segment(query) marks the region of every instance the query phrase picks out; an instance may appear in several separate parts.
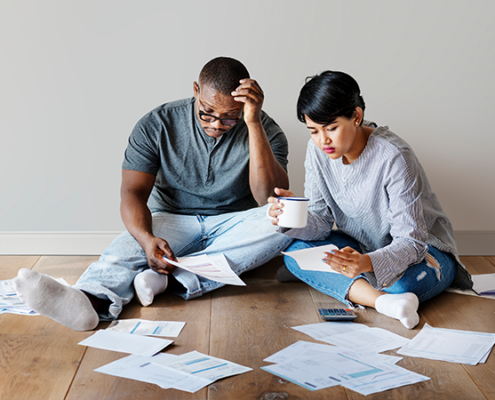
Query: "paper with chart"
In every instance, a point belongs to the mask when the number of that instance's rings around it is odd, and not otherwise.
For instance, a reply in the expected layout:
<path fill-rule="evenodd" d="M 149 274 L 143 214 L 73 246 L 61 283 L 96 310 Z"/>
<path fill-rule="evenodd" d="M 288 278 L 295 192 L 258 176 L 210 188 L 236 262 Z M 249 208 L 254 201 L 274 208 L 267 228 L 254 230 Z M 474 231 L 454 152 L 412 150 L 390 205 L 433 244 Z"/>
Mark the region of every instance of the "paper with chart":
<path fill-rule="evenodd" d="M 34 311 L 30 308 L 24 304 L 17 294 L 13 283 L 13 279 L 8 280 L 4 280 L 0 281 L 0 314 L 5 313 L 17 314 L 24 315 L 40 315 Z"/>
<path fill-rule="evenodd" d="M 397 351 L 398 354 L 416 357 L 473 365 L 486 361 L 487 356 L 495 343 L 495 334 L 489 333 L 454 330 L 438 328 L 433 328 L 426 323 L 422 330 L 406 345 Z"/>
<path fill-rule="evenodd" d="M 264 360 L 268 362 L 278 362 L 276 364 L 260 368 L 313 391 L 340 385 L 365 395 L 382 391 L 401 386 L 415 383 L 429 379 L 429 378 L 404 369 L 395 365 L 397 357 L 373 354 L 360 354 L 337 347 L 308 342 L 300 341 L 280 351 Z"/>
<path fill-rule="evenodd" d="M 329 252 L 333 250 L 339 250 L 335 245 L 330 244 L 326 245 L 288 252 L 282 252 L 282 254 L 292 257 L 298 264 L 299 267 L 303 270 L 307 270 L 327 272 L 339 273 L 331 268 L 328 264 L 324 263 L 322 260 L 325 256 L 324 252 Z"/>
<path fill-rule="evenodd" d="M 123 319 L 114 321 L 105 329 L 108 331 L 113 331 L 133 334 L 138 335 L 160 336 L 167 337 L 177 337 L 185 325 L 185 322 L 171 321 L 151 321 L 140 319 Z"/>
<path fill-rule="evenodd" d="M 11 280 L 4 280 L 0 281 L 0 296 L 8 296 L 16 294 L 16 291 L 13 283 L 13 279 L 9 279 Z"/>
<path fill-rule="evenodd" d="M 247 286 L 232 270 L 227 260 L 223 254 L 215 256 L 204 255 L 188 257 L 179 257 L 177 262 L 167 259 L 166 262 L 193 273 L 214 281 L 232 285 Z"/>
<path fill-rule="evenodd" d="M 0 314 L 5 313 L 17 314 L 24 315 L 40 315 L 34 311 L 23 303 L 19 296 L 17 295 L 15 287 L 13 283 L 13 279 L 8 280 L 4 280 L 0 281 Z M 67 286 L 69 286 L 67 282 L 62 278 L 58 278 L 57 281 Z"/>
<path fill-rule="evenodd" d="M 172 340 L 162 339 L 152 337 L 133 335 L 126 333 L 103 330 L 99 330 L 94 334 L 86 339 L 77 344 L 112 351 L 134 354 L 151 356 L 157 353 L 172 343 Z"/>
<path fill-rule="evenodd" d="M 169 360 L 157 360 L 153 362 L 159 365 L 175 371 L 179 371 L 186 374 L 190 374 L 196 377 L 211 381 L 210 383 L 223 378 L 251 371 L 252 369 L 226 360 L 213 357 L 196 351 L 193 351 Z"/>
<path fill-rule="evenodd" d="M 165 353 L 160 353 L 154 356 L 131 355 L 108 364 L 94 370 L 96 372 L 119 377 L 155 384 L 164 389 L 177 389 L 193 393 L 201 389 L 211 383 L 211 381 L 199 378 L 192 375 L 168 369 L 155 364 L 154 361 L 171 359 L 178 356 Z"/>
<path fill-rule="evenodd" d="M 400 347 L 410 342 L 410 339 L 401 336 L 386 330 L 379 328 L 371 328 L 365 325 L 351 322 L 327 322 L 298 326 L 292 328 L 308 335 L 315 339 L 360 353 L 378 353 Z"/>

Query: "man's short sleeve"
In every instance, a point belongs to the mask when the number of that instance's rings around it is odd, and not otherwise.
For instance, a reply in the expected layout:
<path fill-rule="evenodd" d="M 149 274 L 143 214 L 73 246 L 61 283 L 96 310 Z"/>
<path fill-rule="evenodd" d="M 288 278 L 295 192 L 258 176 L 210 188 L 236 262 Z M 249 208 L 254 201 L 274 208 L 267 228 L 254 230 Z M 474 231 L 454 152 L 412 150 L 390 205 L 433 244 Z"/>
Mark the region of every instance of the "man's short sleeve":
<path fill-rule="evenodd" d="M 158 152 L 159 147 L 157 142 L 161 128 L 154 113 L 150 112 L 139 121 L 134 128 L 129 138 L 128 145 L 125 151 L 122 169 L 139 171 L 151 174 L 156 175 L 160 167 L 160 156 Z"/>

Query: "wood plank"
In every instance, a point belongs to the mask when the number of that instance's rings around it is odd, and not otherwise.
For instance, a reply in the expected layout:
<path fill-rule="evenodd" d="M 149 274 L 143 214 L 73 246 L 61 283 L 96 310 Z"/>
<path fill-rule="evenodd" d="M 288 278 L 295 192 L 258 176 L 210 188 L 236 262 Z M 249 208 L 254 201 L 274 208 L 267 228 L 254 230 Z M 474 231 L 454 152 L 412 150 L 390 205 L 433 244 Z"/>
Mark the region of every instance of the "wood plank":
<path fill-rule="evenodd" d="M 273 271 L 266 267 L 259 271 L 253 271 L 242 276 L 248 287 L 223 287 L 212 294 L 212 311 L 211 324 L 213 328 L 211 334 L 211 348 L 210 355 L 223 358 L 254 369 L 250 372 L 218 381 L 208 387 L 208 399 L 301 399 L 305 398 L 318 399 L 347 399 L 343 387 L 338 387 L 312 392 L 260 369 L 264 365 L 270 365 L 261 360 L 299 340 L 314 341 L 307 336 L 289 327 L 318 322 L 315 307 L 306 285 L 298 282 L 280 283 L 273 279 L 277 264 L 273 264 Z M 264 278 L 270 275 L 270 279 Z"/>
<path fill-rule="evenodd" d="M 469 273 L 474 274 L 484 274 L 495 273 L 495 265 L 491 262 L 489 257 L 478 257 L 464 256 L 460 258 L 461 262 L 465 265 Z"/>
<path fill-rule="evenodd" d="M 98 261 L 99 257 L 97 256 L 43 256 L 35 266 L 33 269 L 38 272 L 46 274 L 54 278 L 64 278 L 70 285 L 74 285 L 91 263 Z"/>
<path fill-rule="evenodd" d="M 16 277 L 18 270 L 22 268 L 26 268 L 31 269 L 35 264 L 39 260 L 40 256 L 0 256 L 0 280 L 12 279 Z"/>
<path fill-rule="evenodd" d="M 495 266 L 495 256 L 486 256 L 485 259 L 486 259 Z"/>
<path fill-rule="evenodd" d="M 207 389 L 203 389 L 193 394 L 172 389 L 165 390 L 155 385 L 111 376 L 95 372 L 94 369 L 126 356 L 125 354 L 89 348 L 76 375 L 72 386 L 67 396 L 67 400 L 100 398 L 125 400 L 126 399 L 171 399 L 175 400 L 188 399 L 206 399 Z M 174 321 L 183 321 L 187 323 L 178 338 L 171 338 L 175 343 L 166 348 L 164 352 L 175 354 L 182 354 L 194 350 L 208 354 L 209 349 L 211 299 L 210 293 L 198 299 L 186 301 L 167 291 L 163 294 L 158 296 L 150 307 L 143 307 L 134 300 L 125 307 L 120 319 L 141 318 L 149 320 Z"/>
<path fill-rule="evenodd" d="M 64 399 L 80 360 L 85 350 L 82 346 L 77 346 L 75 338 L 24 335 L 6 334 L 0 334 L 0 398 L 5 400 L 28 399 Z"/>

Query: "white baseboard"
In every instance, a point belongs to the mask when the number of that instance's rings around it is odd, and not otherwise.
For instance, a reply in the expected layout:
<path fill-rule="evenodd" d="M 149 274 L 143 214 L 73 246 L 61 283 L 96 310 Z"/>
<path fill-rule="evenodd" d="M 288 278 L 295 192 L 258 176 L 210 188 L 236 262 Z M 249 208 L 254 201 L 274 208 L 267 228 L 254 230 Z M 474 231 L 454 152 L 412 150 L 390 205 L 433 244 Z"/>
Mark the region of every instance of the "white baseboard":
<path fill-rule="evenodd" d="M 68 232 L 0 232 L 0 255 L 100 255 L 121 232 L 79 232 L 72 231 Z"/>
<path fill-rule="evenodd" d="M 121 232 L 72 232 L 0 232 L 0 255 L 100 255 L 108 246 Z M 456 231 L 455 234 L 458 246 L 460 256 L 495 256 L 495 231 Z"/>

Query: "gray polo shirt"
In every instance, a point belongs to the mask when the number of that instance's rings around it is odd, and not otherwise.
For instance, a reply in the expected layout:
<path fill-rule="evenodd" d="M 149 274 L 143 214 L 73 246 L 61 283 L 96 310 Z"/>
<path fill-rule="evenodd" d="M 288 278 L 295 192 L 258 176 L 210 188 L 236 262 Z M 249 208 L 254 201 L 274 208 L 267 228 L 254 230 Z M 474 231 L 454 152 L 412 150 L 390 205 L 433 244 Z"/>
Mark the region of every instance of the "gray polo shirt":
<path fill-rule="evenodd" d="M 248 129 L 243 120 L 217 140 L 207 135 L 201 127 L 195 113 L 195 98 L 190 98 L 161 105 L 144 116 L 137 124 L 131 133 L 122 168 L 156 175 L 155 184 L 148 202 L 151 212 L 162 211 L 190 215 L 213 215 L 249 209 L 257 206 L 249 187 L 249 150 Z M 288 142 L 285 135 L 279 126 L 266 113 L 262 111 L 262 123 L 275 156 L 283 168 L 287 169 Z"/>

